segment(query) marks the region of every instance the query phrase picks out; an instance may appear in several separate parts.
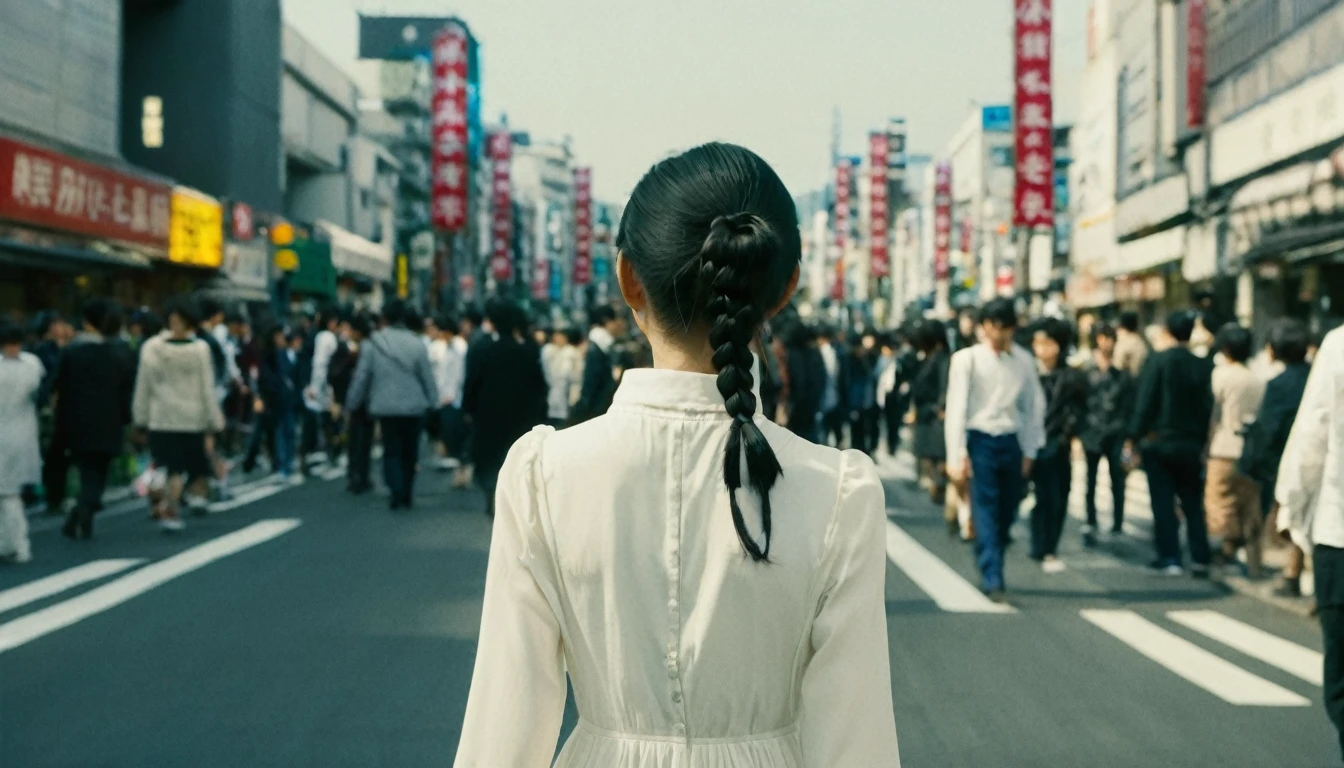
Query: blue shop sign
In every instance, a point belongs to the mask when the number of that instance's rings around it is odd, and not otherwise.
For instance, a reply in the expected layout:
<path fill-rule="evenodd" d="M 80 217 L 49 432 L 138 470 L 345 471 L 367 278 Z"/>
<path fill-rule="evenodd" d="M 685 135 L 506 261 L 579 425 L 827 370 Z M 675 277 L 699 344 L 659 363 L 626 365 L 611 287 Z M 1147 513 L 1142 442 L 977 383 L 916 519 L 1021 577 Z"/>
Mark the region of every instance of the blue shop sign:
<path fill-rule="evenodd" d="M 982 131 L 987 132 L 1010 132 L 1012 128 L 1012 108 L 1008 105 L 982 106 Z"/>

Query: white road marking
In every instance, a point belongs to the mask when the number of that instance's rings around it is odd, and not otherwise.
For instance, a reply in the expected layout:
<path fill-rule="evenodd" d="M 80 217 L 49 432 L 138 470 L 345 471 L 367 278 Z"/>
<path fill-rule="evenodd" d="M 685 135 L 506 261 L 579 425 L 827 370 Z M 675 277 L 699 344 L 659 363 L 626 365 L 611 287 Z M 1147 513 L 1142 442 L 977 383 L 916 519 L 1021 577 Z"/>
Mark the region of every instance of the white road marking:
<path fill-rule="evenodd" d="M 1012 606 L 991 601 L 953 569 L 923 546 L 897 525 L 889 520 L 887 531 L 887 551 L 889 559 L 900 569 L 944 611 L 959 613 L 995 613 L 1004 614 L 1017 612 Z"/>
<path fill-rule="evenodd" d="M 1177 675 L 1234 705 L 1275 707 L 1308 706 L 1310 700 L 1257 676 L 1221 658 L 1158 626 L 1130 610 L 1081 610 L 1082 617 Z"/>
<path fill-rule="evenodd" d="M 227 501 L 211 503 L 208 507 L 209 514 L 222 513 L 260 500 L 276 494 L 286 489 L 289 485 L 265 485 L 237 495 Z"/>
<path fill-rule="evenodd" d="M 83 584 L 103 578 L 144 562 L 142 558 L 106 559 L 92 561 L 16 587 L 0 591 L 0 612 L 4 612 L 51 596 Z"/>
<path fill-rule="evenodd" d="M 196 546 L 160 561 L 148 565 L 87 592 L 0 625 L 0 653 L 7 651 L 111 608 L 180 576 L 200 568 L 210 563 L 279 536 L 297 527 L 301 521 L 294 519 L 274 519 L 262 521 Z"/>
<path fill-rule="evenodd" d="M 1283 670 L 1316 686 L 1323 686 L 1323 655 L 1312 650 L 1212 610 L 1169 611 L 1167 617 L 1176 622 L 1252 657 Z"/>

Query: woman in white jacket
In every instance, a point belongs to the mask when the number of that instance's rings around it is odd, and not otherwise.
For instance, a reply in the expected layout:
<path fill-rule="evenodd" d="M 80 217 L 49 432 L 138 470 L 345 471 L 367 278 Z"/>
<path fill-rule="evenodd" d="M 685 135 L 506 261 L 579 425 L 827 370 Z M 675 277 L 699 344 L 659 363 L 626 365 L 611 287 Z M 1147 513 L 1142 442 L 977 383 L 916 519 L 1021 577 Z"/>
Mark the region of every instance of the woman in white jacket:
<path fill-rule="evenodd" d="M 40 482 L 41 472 L 37 406 L 45 369 L 38 357 L 22 350 L 23 336 L 22 329 L 8 320 L 0 319 L 0 559 L 24 564 L 32 558 L 27 523 L 21 493 L 24 486 Z"/>
<path fill-rule="evenodd" d="M 789 301 L 799 277 L 800 237 L 792 198 L 772 169 L 756 155 L 738 146 L 711 143 L 658 163 L 636 187 L 622 217 L 617 268 L 621 291 L 653 348 L 655 368 L 628 370 L 607 414 L 560 432 L 541 427 L 514 444 L 500 476 L 475 672 L 455 764 L 460 768 L 540 768 L 551 766 L 570 677 L 580 722 L 554 764 L 562 768 L 837 768 L 890 768 L 899 764 L 889 672 L 884 591 L 886 567 L 884 494 L 871 458 L 808 443 L 759 415 L 750 343 L 765 321 Z"/>
<path fill-rule="evenodd" d="M 189 480 L 213 475 L 213 468 L 206 450 L 206 434 L 221 431 L 224 425 L 223 415 L 214 393 L 214 379 L 209 347 L 195 336 L 196 310 L 190 298 L 180 297 L 169 302 L 165 308 L 168 330 L 146 342 L 141 349 L 132 408 L 135 426 L 148 430 L 150 453 L 156 468 L 167 474 L 165 491 L 154 511 L 164 531 L 179 531 L 184 527 L 179 512 L 183 488 Z"/>

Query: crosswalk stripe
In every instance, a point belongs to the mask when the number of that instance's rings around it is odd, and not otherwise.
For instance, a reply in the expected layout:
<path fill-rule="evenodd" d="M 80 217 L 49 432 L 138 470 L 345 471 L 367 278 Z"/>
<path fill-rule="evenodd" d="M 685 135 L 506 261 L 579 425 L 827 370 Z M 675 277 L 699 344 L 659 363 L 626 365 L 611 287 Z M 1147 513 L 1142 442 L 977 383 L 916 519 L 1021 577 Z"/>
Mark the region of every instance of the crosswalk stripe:
<path fill-rule="evenodd" d="M 105 559 L 92 561 L 0 592 L 0 612 L 8 611 L 62 592 L 77 586 L 106 577 L 142 563 L 144 559 L 134 558 L 126 559 Z"/>
<path fill-rule="evenodd" d="M 227 501 L 215 502 L 209 505 L 208 510 L 212 515 L 228 511 L 260 500 L 279 493 L 289 487 L 287 484 L 267 484 L 237 495 Z"/>
<path fill-rule="evenodd" d="M 1306 698 L 1251 673 L 1158 626 L 1130 610 L 1081 610 L 1082 617 L 1172 672 L 1229 703 L 1241 706 L 1308 706 L 1310 702 Z"/>
<path fill-rule="evenodd" d="M 178 577 L 218 560 L 286 533 L 301 524 L 298 519 L 274 519 L 262 521 L 203 543 L 160 561 L 150 564 L 89 591 L 0 625 L 0 653 L 7 651 L 111 608 Z"/>
<path fill-rule="evenodd" d="M 889 559 L 943 610 L 958 613 L 1016 613 L 1012 606 L 993 602 L 969 583 L 959 574 L 893 522 L 888 521 L 887 536 L 887 551 Z"/>
<path fill-rule="evenodd" d="M 1243 653 L 1287 672 L 1317 686 L 1323 686 L 1323 655 L 1307 648 L 1212 610 L 1169 611 L 1167 616 L 1174 621 Z"/>

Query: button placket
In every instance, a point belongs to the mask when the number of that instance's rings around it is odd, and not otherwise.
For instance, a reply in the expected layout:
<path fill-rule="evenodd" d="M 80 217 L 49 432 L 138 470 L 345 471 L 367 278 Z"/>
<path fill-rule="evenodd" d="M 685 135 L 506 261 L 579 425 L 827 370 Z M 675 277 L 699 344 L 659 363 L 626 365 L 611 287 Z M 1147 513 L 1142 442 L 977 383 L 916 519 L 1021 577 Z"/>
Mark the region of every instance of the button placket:
<path fill-rule="evenodd" d="M 675 736 L 686 737 L 684 694 L 680 670 L 679 650 L 681 625 L 679 596 L 680 592 L 680 548 L 682 513 L 681 483 L 674 481 L 672 485 L 672 504 L 668 506 L 671 511 L 667 518 L 665 551 L 668 580 L 668 600 L 669 640 L 665 662 L 668 675 L 671 701 L 676 707 L 676 721 L 673 725 Z M 678 430 L 675 442 L 676 460 L 674 465 L 678 470 L 678 477 L 684 476 L 684 425 Z"/>

